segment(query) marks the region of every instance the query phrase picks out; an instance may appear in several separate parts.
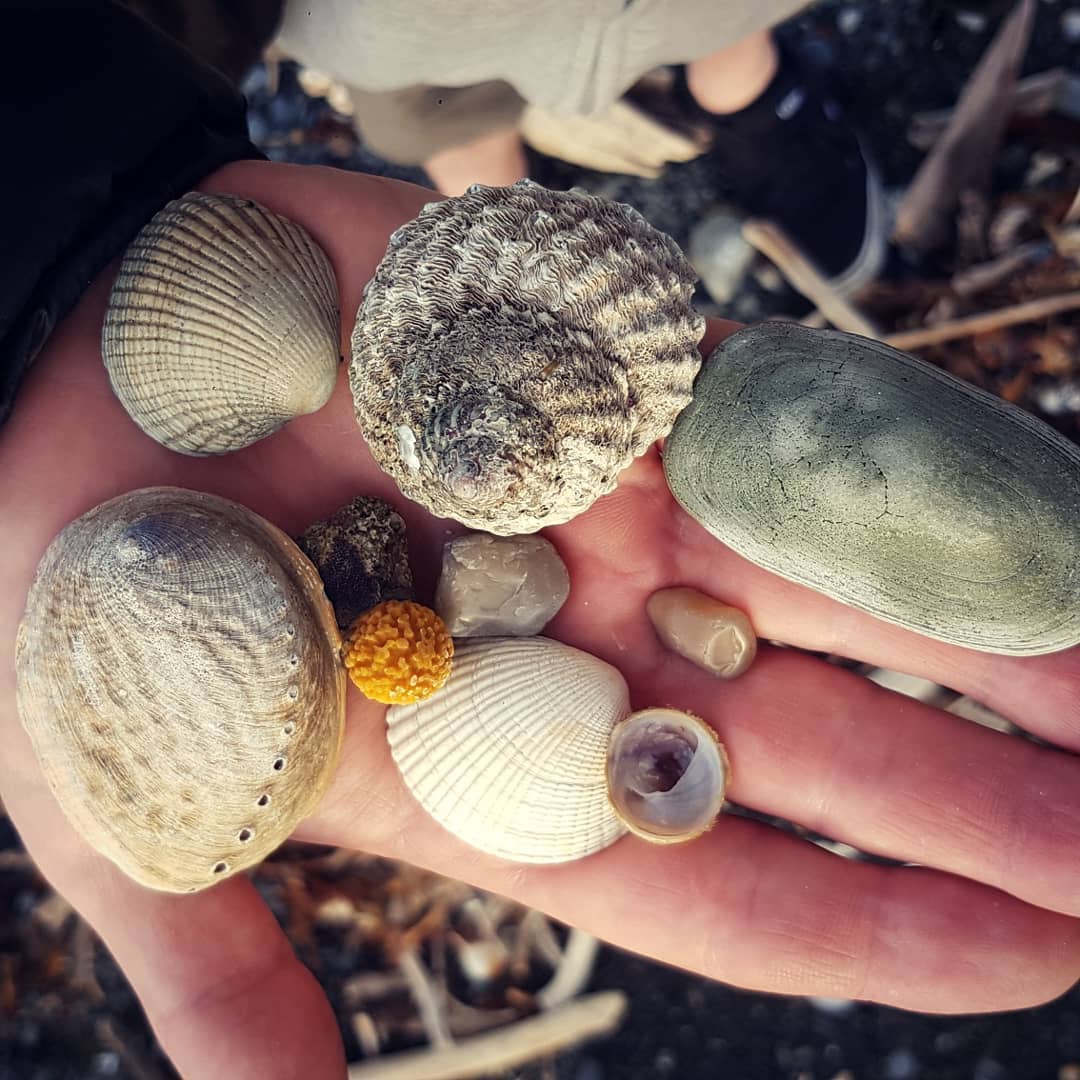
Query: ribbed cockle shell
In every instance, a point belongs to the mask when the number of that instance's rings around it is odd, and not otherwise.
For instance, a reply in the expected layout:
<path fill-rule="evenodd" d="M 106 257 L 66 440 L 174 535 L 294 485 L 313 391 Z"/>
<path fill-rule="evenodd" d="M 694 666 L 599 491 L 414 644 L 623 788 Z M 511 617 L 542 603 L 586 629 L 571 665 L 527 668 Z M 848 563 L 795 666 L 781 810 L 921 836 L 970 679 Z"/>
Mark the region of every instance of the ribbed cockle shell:
<path fill-rule="evenodd" d="M 395 479 L 404 494 L 435 513 L 496 534 L 525 533 L 570 519 L 614 487 L 619 472 L 668 430 L 690 397 L 705 320 L 689 306 L 696 276 L 677 246 L 629 207 L 577 192 L 555 192 L 526 180 L 507 188 L 472 187 L 463 196 L 429 204 L 415 220 L 398 229 L 366 290 L 352 338 L 350 378 L 358 422 L 377 462 Z"/>
<path fill-rule="evenodd" d="M 106 501 L 63 529 L 42 558 L 18 635 L 16 660 L 18 708 L 48 781 L 67 816 L 88 841 L 134 879 L 150 887 L 177 892 L 195 891 L 257 862 L 281 843 L 314 808 L 331 778 L 343 733 L 345 682 L 334 615 L 315 570 L 289 538 L 253 512 L 222 498 L 175 488 L 149 488 Z"/>
<path fill-rule="evenodd" d="M 449 681 L 435 696 L 419 704 L 391 707 L 387 712 L 388 736 L 394 759 L 407 787 L 432 817 L 463 841 L 487 853 L 518 862 L 549 863 L 574 860 L 606 847 L 625 831 L 607 796 L 606 772 L 609 738 L 616 723 L 630 713 L 628 687 L 617 669 L 584 652 L 547 638 L 491 638 L 460 641 Z"/>
<path fill-rule="evenodd" d="M 339 317 L 336 282 L 328 258 L 303 228 L 245 198 L 192 192 L 164 206 L 139 233 L 126 252 L 111 294 L 101 347 L 113 389 L 133 420 L 150 436 L 171 449 L 193 455 L 221 454 L 240 449 L 270 434 L 294 418 L 321 409 L 334 388 L 339 362 Z"/>

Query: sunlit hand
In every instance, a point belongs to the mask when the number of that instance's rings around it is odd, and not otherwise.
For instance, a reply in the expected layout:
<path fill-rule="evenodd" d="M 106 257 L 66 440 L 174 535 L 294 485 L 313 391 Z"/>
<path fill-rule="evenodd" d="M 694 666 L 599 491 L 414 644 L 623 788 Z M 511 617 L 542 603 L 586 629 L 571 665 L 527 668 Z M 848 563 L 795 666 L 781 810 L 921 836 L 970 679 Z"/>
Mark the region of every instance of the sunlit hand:
<path fill-rule="evenodd" d="M 855 997 L 923 1010 L 983 1011 L 1030 1005 L 1064 992 L 1080 970 L 1080 762 L 1070 754 L 979 728 L 795 651 L 763 646 L 750 672 L 731 683 L 717 681 L 661 648 L 644 613 L 645 600 L 657 587 L 688 584 L 746 610 L 761 636 L 919 674 L 976 697 L 1067 752 L 1080 748 L 1080 650 L 1036 659 L 1007 659 L 945 646 L 890 626 L 760 571 L 721 546 L 675 507 L 654 450 L 624 473 L 619 489 L 572 523 L 547 531 L 571 570 L 572 595 L 547 632 L 617 664 L 631 684 L 635 707 L 665 703 L 696 712 L 717 727 L 732 760 L 732 800 L 920 868 L 847 861 L 754 821 L 726 816 L 702 839 L 681 847 L 653 847 L 631 837 L 579 863 L 544 868 L 509 865 L 467 849 L 431 822 L 402 786 L 384 741 L 383 710 L 351 690 L 345 750 L 332 788 L 298 837 L 402 858 L 513 897 L 626 947 L 743 987 L 788 993 Z M 171 897 L 135 886 L 78 838 L 51 797 L 15 712 L 13 659 L 15 633 L 33 571 L 48 542 L 66 523 L 108 497 L 148 484 L 176 484 L 234 497 L 295 535 L 360 492 L 396 501 L 407 520 L 420 593 L 431 588 L 447 526 L 405 502 L 371 460 L 355 423 L 344 374 L 328 407 L 245 451 L 225 458 L 193 459 L 166 451 L 141 434 L 112 395 L 100 358 L 99 337 L 112 271 L 96 281 L 37 362 L 0 441 L 0 517 L 6 533 L 0 575 L 0 791 L 40 868 L 100 932 L 133 983 L 165 1048 L 186 1077 L 333 1078 L 343 1071 L 343 1052 L 330 1006 L 243 875 L 197 895 Z M 346 340 L 363 288 L 393 228 L 414 216 L 431 193 L 393 182 L 327 170 L 243 162 L 216 173 L 203 187 L 250 196 L 305 225 L 330 253 L 338 275 Z M 732 328 L 713 323 L 703 348 Z"/>

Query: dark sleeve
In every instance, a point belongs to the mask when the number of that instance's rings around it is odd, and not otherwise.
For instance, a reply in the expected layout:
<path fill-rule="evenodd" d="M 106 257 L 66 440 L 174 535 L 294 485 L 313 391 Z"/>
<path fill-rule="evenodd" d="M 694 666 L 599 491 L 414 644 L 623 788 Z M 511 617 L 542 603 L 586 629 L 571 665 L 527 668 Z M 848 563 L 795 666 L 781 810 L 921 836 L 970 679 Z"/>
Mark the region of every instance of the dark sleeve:
<path fill-rule="evenodd" d="M 0 421 L 7 419 L 21 378 L 57 324 L 69 312 L 90 282 L 162 205 L 229 160 L 262 157 L 248 139 L 243 98 L 224 76 L 143 18 L 111 0 L 4 0 L 0 15 Z"/>

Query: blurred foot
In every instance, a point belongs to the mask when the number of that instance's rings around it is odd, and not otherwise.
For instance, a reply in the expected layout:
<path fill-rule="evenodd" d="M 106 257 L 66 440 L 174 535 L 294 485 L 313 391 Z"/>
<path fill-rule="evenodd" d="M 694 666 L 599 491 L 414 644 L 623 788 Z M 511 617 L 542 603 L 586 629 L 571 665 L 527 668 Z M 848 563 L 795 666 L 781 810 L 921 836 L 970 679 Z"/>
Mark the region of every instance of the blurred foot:
<path fill-rule="evenodd" d="M 875 169 L 843 111 L 812 74 L 784 49 L 780 51 L 778 68 L 765 89 L 751 104 L 733 113 L 720 114 L 707 111 L 694 99 L 683 75 L 679 82 L 683 106 L 699 117 L 708 117 L 714 136 L 711 152 L 727 197 L 747 215 L 769 219 L 779 224 L 840 292 L 848 295 L 875 278 L 882 269 L 887 251 L 887 223 L 882 189 Z"/>
<path fill-rule="evenodd" d="M 469 143 L 448 148 L 435 154 L 424 163 L 424 167 L 434 186 L 444 195 L 452 196 L 464 193 L 473 183 L 499 187 L 508 186 L 528 176 L 528 166 L 521 137 L 517 129 L 503 129 L 486 134 Z"/>

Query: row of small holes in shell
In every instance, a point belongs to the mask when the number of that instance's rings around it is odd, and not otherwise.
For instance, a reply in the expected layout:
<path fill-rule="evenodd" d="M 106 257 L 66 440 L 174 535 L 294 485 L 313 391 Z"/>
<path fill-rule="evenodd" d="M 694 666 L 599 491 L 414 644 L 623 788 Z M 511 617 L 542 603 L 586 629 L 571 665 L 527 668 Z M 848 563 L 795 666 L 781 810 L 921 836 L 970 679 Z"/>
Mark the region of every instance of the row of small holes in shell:
<path fill-rule="evenodd" d="M 254 828 L 244 827 L 238 834 L 237 838 L 239 842 L 246 843 L 253 839 L 255 834 Z M 223 860 L 213 865 L 212 872 L 215 876 L 225 873 L 228 869 L 228 863 Z M 264 808 L 270 804 L 271 798 L 270 793 L 263 793 L 257 800 L 258 808 Z M 274 760 L 272 767 L 276 772 L 283 771 L 286 761 L 285 757 L 279 757 Z M 291 736 L 295 731 L 295 723 L 289 722 L 282 729 L 284 736 Z M 291 700 L 295 700 L 294 692 L 297 688 L 289 686 L 288 695 Z"/>

